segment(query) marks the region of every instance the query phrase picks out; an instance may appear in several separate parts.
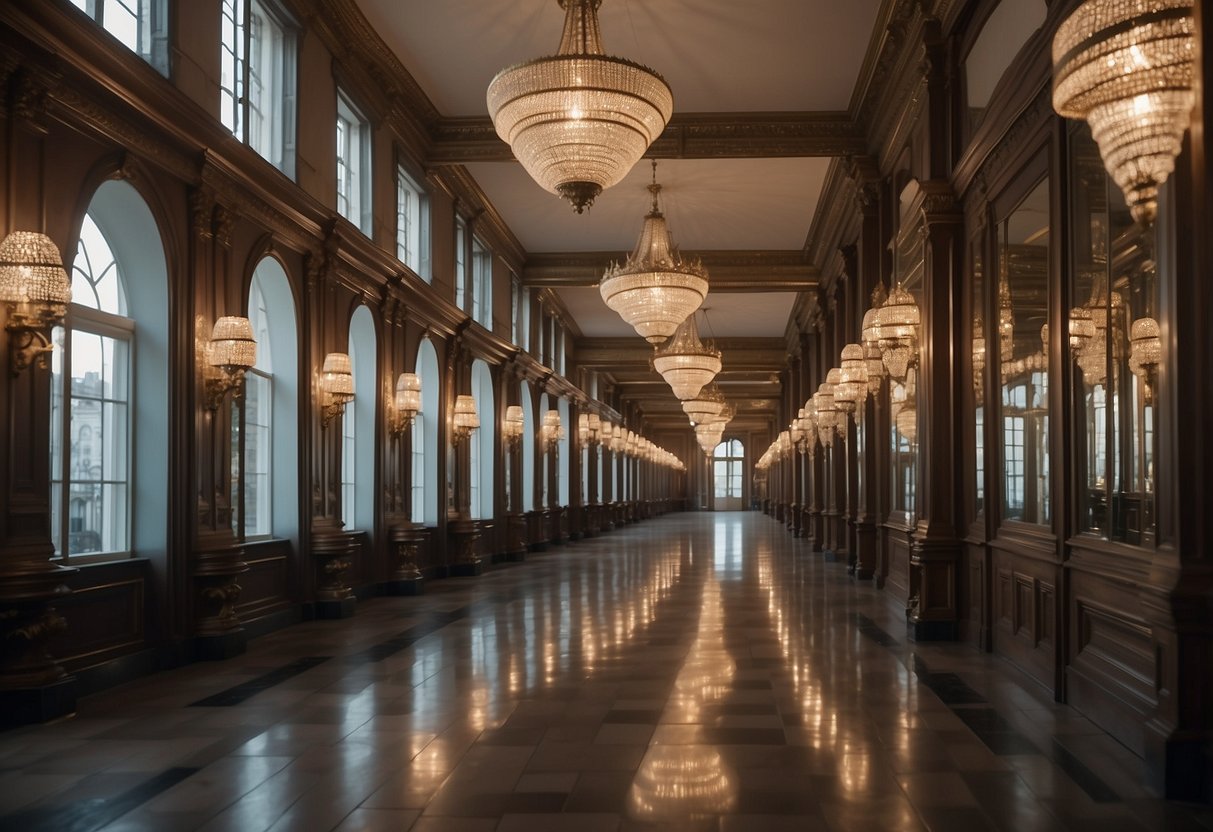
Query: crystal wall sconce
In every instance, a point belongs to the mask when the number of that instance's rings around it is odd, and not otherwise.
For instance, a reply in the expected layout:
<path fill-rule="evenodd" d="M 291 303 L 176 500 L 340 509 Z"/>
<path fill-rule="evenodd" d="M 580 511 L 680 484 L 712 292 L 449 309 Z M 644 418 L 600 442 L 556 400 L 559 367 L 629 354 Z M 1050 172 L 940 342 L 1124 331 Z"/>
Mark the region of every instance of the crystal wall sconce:
<path fill-rule="evenodd" d="M 49 335 L 51 329 L 63 321 L 71 295 L 70 281 L 63 266 L 59 249 L 47 235 L 37 232 L 17 231 L 9 234 L 0 245 L 0 303 L 7 305 L 8 317 L 6 325 L 10 343 L 11 371 L 14 376 L 36 363 L 41 368 L 46 368 L 46 357 L 53 349 Z"/>
<path fill-rule="evenodd" d="M 565 430 L 562 424 L 559 411 L 552 409 L 545 413 L 541 430 L 541 438 L 547 449 L 554 450 L 559 442 L 565 438 Z"/>
<path fill-rule="evenodd" d="M 468 439 L 474 431 L 480 427 L 479 418 L 477 413 L 475 399 L 470 395 L 462 394 L 457 396 L 453 418 L 453 433 L 454 441 L 458 442 Z"/>
<path fill-rule="evenodd" d="M 421 382 L 419 376 L 414 373 L 401 373 L 397 379 L 394 397 L 388 420 L 388 430 L 392 437 L 397 438 L 412 425 L 421 408 Z"/>
<path fill-rule="evenodd" d="M 509 405 L 507 409 L 502 427 L 502 437 L 506 448 L 511 450 L 516 447 L 521 440 L 524 430 L 524 416 L 522 407 L 518 405 Z"/>
<path fill-rule="evenodd" d="M 206 410 L 217 412 L 228 392 L 239 398 L 247 370 L 256 364 L 256 344 L 250 319 L 237 316 L 225 316 L 219 318 L 214 325 L 210 341 L 206 344 L 203 366 L 204 395 Z"/>
<path fill-rule="evenodd" d="M 346 404 L 354 400 L 354 384 L 352 372 L 352 365 L 349 355 L 344 353 L 329 353 L 325 358 L 318 384 L 318 403 L 321 409 L 321 428 L 327 428 L 334 418 L 343 414 Z"/>

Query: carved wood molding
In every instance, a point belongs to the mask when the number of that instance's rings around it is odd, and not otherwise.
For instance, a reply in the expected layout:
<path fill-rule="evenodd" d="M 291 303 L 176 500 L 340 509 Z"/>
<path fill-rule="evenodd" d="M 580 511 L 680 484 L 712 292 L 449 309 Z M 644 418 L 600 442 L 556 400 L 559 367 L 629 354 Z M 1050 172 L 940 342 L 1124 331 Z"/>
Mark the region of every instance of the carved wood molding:
<path fill-rule="evenodd" d="M 867 146 L 861 126 L 845 112 L 769 112 L 765 113 L 676 113 L 665 130 L 651 146 L 645 156 L 666 159 L 723 158 L 823 157 L 863 153 Z M 469 162 L 512 161 L 514 157 L 508 145 L 498 137 L 488 117 L 448 117 L 431 124 L 430 164 L 460 164 Z"/>
<path fill-rule="evenodd" d="M 710 289 L 715 292 L 741 291 L 754 292 L 771 292 L 778 291 L 797 292 L 810 291 L 817 286 L 818 273 L 801 251 L 759 250 L 717 251 L 683 252 L 686 257 L 701 258 L 710 275 Z M 529 255 L 522 270 L 523 284 L 530 287 L 560 288 L 596 286 L 605 270 L 613 262 L 621 262 L 628 255 L 624 252 L 574 252 L 570 253 L 537 253 Z"/>

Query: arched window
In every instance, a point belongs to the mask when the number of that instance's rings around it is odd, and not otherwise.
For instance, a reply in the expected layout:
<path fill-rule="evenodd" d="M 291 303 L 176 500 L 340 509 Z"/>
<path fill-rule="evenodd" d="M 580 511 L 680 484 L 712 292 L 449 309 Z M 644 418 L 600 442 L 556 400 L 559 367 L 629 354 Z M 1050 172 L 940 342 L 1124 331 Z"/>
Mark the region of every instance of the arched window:
<path fill-rule="evenodd" d="M 564 427 L 564 436 L 559 442 L 559 453 L 557 463 L 557 493 L 559 505 L 568 506 L 570 502 L 569 496 L 570 488 L 569 475 L 571 462 L 570 457 L 570 437 L 575 427 L 569 424 L 569 405 L 567 399 L 561 398 L 557 404 L 557 409 L 560 415 L 561 423 Z"/>
<path fill-rule="evenodd" d="M 535 490 L 534 486 L 535 466 L 535 419 L 529 385 L 526 380 L 521 380 L 520 385 L 520 400 L 523 413 L 523 431 L 521 443 L 522 493 L 522 503 L 524 511 L 533 511 L 535 507 L 534 500 Z"/>
<path fill-rule="evenodd" d="M 540 508 L 546 509 L 550 504 L 550 490 L 551 486 L 548 475 L 548 455 L 551 451 L 545 442 L 541 449 L 540 466 L 537 473 L 540 479 L 540 491 L 541 503 Z M 538 424 L 542 424 L 542 420 L 546 415 L 550 407 L 548 395 L 542 392 L 539 397 Z"/>
<path fill-rule="evenodd" d="M 135 551 L 162 552 L 166 534 L 168 459 L 167 379 L 168 331 L 167 271 L 158 229 L 147 205 L 129 184 L 113 181 L 99 186 L 81 223 L 78 249 L 70 267 L 73 297 L 63 324 L 53 331 L 51 394 L 51 532 L 56 554 L 61 557 L 126 555 Z"/>
<path fill-rule="evenodd" d="M 472 364 L 472 394 L 475 400 L 480 427 L 472 435 L 469 441 L 471 498 L 470 505 L 471 516 L 475 519 L 491 519 L 494 515 L 494 481 L 495 463 L 493 451 L 494 439 L 495 413 L 492 378 L 488 364 L 478 359 Z"/>
<path fill-rule="evenodd" d="M 714 493 L 717 510 L 736 510 L 741 508 L 742 495 L 742 474 L 744 463 L 744 447 L 739 439 L 724 440 L 715 447 L 713 454 L 713 465 Z"/>
<path fill-rule="evenodd" d="M 250 283 L 248 313 L 257 342 L 257 362 L 246 374 L 243 407 L 243 465 L 245 494 L 237 522 L 245 538 L 269 537 L 294 538 L 297 533 L 298 469 L 289 465 L 297 459 L 297 417 L 298 399 L 296 322 L 293 296 L 287 275 L 278 261 L 267 257 L 257 265 Z"/>
<path fill-rule="evenodd" d="M 348 342 L 354 380 L 355 398 L 346 408 L 342 421 L 343 436 L 342 457 L 342 516 L 347 528 L 373 529 L 374 521 L 375 434 L 375 411 L 377 404 L 377 358 L 375 326 L 371 312 L 366 306 L 359 306 L 351 316 Z"/>
<path fill-rule="evenodd" d="M 415 419 L 412 428 L 412 518 L 414 522 L 421 522 L 428 526 L 436 526 L 438 521 L 437 461 L 438 413 L 441 392 L 439 366 L 435 348 L 427 337 L 420 342 L 415 367 L 421 382 L 422 409 Z"/>

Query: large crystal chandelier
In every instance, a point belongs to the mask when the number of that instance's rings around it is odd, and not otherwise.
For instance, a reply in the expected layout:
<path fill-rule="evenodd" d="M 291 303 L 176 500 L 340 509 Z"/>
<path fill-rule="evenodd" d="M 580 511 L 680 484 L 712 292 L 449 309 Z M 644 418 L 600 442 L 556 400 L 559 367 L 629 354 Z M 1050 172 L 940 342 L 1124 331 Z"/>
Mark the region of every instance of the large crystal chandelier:
<path fill-rule="evenodd" d="M 700 307 L 708 291 L 708 274 L 700 262 L 685 262 L 672 242 L 663 214 L 658 210 L 658 196 L 662 187 L 656 183 L 656 161 L 653 161 L 653 181 L 649 188 L 652 198 L 651 212 L 646 215 L 640 237 L 633 252 L 622 266 L 613 264 L 608 268 L 599 285 L 602 299 L 644 338 L 655 345 L 667 340 L 682 323 Z"/>
<path fill-rule="evenodd" d="M 670 340 L 655 351 L 653 365 L 671 387 L 676 397 L 682 402 L 696 398 L 704 387 L 712 381 L 722 369 L 721 352 L 710 346 L 706 346 L 700 341 L 694 315 L 690 315 L 678 328 Z"/>
<path fill-rule="evenodd" d="M 706 386 L 698 396 L 682 402 L 682 408 L 693 426 L 712 420 L 720 414 L 726 405 L 726 401 L 723 394 L 714 382 Z"/>
<path fill-rule="evenodd" d="M 605 189 L 619 183 L 664 129 L 674 111 L 671 89 L 653 70 L 629 60 L 604 54 L 596 12 L 602 0 L 558 0 L 566 15 L 563 33 L 557 54 L 528 61 L 499 71 L 487 89 L 487 106 L 497 132 L 537 183 L 571 202 L 579 214 Z"/>
<path fill-rule="evenodd" d="M 1149 225 L 1156 215 L 1157 189 L 1171 173 L 1196 100 L 1193 91 L 1195 48 L 1192 0 L 1087 0 L 1061 24 L 1053 41 L 1054 88 L 1053 106 L 1061 116 L 1088 120 L 1108 171 L 1124 193 L 1134 219 Z"/>

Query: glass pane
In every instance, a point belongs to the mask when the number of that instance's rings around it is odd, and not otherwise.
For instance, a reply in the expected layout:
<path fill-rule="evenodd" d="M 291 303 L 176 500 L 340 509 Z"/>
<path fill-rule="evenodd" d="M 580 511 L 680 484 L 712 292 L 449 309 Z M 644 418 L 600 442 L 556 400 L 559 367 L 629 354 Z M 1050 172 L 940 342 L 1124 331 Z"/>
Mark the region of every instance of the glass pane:
<path fill-rule="evenodd" d="M 975 516 L 981 516 L 984 511 L 984 473 L 985 469 L 984 448 L 984 373 L 987 351 L 986 347 L 984 303 L 984 278 L 982 250 L 982 240 L 978 239 L 972 246 L 972 284 L 971 295 L 973 312 L 971 318 L 971 361 L 974 408 L 974 428 L 975 432 L 974 467 L 972 474 Z"/>
<path fill-rule="evenodd" d="M 1130 216 L 1121 191 L 1107 175 L 1088 129 L 1084 126 L 1071 133 L 1072 207 L 1076 220 L 1072 248 L 1073 291 L 1068 319 L 1068 348 L 1074 369 L 1075 433 L 1084 450 L 1074 479 L 1079 499 L 1079 530 L 1135 545 L 1151 540 L 1154 529 L 1154 389 L 1157 385 L 1161 345 L 1158 339 L 1156 274 L 1153 258 L 1148 254 L 1154 244 Z"/>
<path fill-rule="evenodd" d="M 1002 413 L 1003 471 L 1003 518 L 1044 525 L 1050 522 L 1047 375 L 1049 247 L 1049 186 L 1045 178 L 999 226 L 999 352 Z"/>

